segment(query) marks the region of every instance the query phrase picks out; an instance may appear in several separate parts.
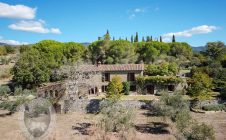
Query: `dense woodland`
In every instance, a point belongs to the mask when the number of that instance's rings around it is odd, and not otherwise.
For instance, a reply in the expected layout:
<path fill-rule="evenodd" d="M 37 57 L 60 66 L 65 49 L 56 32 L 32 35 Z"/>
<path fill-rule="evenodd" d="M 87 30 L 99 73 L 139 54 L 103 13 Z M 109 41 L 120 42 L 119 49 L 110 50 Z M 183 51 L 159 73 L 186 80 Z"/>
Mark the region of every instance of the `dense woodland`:
<path fill-rule="evenodd" d="M 195 85 L 188 89 L 188 94 L 198 97 L 201 95 L 211 91 L 216 91 L 220 92 L 222 96 L 226 96 L 226 45 L 222 42 L 210 42 L 206 44 L 205 51 L 197 52 L 193 52 L 191 47 L 188 43 L 182 42 L 176 42 L 174 35 L 172 38 L 172 42 L 168 43 L 162 42 L 162 37 L 158 40 L 154 40 L 149 36 L 139 41 L 138 33 L 136 33 L 135 37 L 131 36 L 131 40 L 124 39 L 115 40 L 115 38 L 112 39 L 108 31 L 103 37 L 98 37 L 98 40 L 92 43 L 88 46 L 83 46 L 82 44 L 73 42 L 64 43 L 51 40 L 44 40 L 32 45 L 21 46 L 19 47 L 20 55 L 14 67 L 12 68 L 11 73 L 13 76 L 13 82 L 17 85 L 29 88 L 36 86 L 44 82 L 51 82 L 61 80 L 56 74 L 56 70 L 62 65 L 70 63 L 74 63 L 80 59 L 86 63 L 95 64 L 99 62 L 103 64 L 117 64 L 138 63 L 142 63 L 146 64 L 145 74 L 150 76 L 163 75 L 176 75 L 182 70 L 191 70 L 191 77 L 188 81 L 190 85 Z M 15 47 L 6 46 L 4 47 L 0 47 L 0 55 L 3 56 L 7 54 L 15 52 Z"/>

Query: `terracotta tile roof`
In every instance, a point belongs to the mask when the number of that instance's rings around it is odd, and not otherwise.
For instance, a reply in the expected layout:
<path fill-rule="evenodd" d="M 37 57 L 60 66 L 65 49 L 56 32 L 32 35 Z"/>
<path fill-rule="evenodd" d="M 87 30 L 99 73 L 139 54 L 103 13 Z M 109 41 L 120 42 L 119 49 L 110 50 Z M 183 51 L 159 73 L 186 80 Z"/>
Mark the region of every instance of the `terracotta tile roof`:
<path fill-rule="evenodd" d="M 140 71 L 144 70 L 144 65 L 142 64 L 108 64 L 110 65 L 106 64 L 102 64 L 98 66 L 94 65 L 84 65 L 80 66 L 80 69 L 82 69 L 86 71 L 102 71 L 100 72 L 107 71 Z"/>
<path fill-rule="evenodd" d="M 100 71 L 127 71 L 136 70 L 134 71 L 139 70 L 144 70 L 144 68 L 143 64 L 116 64 L 114 65 L 99 65 L 98 67 Z"/>

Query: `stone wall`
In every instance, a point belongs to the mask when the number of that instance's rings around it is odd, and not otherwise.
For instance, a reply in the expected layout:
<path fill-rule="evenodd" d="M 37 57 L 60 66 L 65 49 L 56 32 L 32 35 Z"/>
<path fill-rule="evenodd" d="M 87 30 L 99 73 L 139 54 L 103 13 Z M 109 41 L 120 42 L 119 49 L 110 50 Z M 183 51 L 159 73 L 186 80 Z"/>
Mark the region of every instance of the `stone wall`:
<path fill-rule="evenodd" d="M 79 99 L 75 100 L 65 100 L 64 103 L 64 107 L 62 109 L 67 111 L 65 112 L 79 112 L 94 113 L 98 113 L 100 110 L 100 105 L 101 103 L 106 101 L 107 100 L 89 99 Z M 146 105 L 146 103 L 139 101 L 133 100 L 130 100 L 126 101 L 120 101 L 120 104 L 126 107 L 142 108 L 142 107 Z M 66 111 L 61 111 L 64 112 Z"/>

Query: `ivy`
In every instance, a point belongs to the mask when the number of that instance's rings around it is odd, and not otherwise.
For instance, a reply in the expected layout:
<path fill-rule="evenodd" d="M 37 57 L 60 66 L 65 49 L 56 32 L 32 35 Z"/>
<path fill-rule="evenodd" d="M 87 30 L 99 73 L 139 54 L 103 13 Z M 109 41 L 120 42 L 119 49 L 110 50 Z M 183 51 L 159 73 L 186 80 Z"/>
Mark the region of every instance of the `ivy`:
<path fill-rule="evenodd" d="M 145 81 L 145 83 L 160 84 L 164 85 L 165 84 L 174 84 L 181 83 L 182 81 L 182 79 L 178 77 L 174 76 L 140 76 L 136 78 L 136 79 L 139 85 L 139 83 Z"/>

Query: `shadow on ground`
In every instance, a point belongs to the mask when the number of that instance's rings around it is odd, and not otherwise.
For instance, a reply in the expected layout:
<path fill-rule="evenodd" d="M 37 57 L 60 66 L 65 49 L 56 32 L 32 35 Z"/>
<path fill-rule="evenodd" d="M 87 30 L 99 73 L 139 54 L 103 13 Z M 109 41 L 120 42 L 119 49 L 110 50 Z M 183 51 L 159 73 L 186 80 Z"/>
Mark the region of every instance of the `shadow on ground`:
<path fill-rule="evenodd" d="M 165 123 L 159 122 L 153 122 L 149 124 L 141 124 L 135 125 L 136 130 L 139 132 L 144 133 L 159 134 L 168 134 L 170 133 L 167 129 L 169 125 Z"/>
<path fill-rule="evenodd" d="M 88 129 L 91 127 L 91 123 L 76 123 L 76 125 L 74 126 L 72 126 L 72 130 L 75 130 L 79 133 L 74 133 L 76 134 L 89 135 L 89 133 L 90 133 Z"/>

